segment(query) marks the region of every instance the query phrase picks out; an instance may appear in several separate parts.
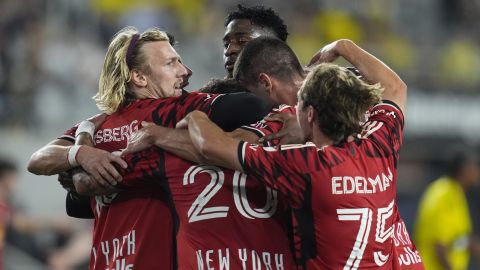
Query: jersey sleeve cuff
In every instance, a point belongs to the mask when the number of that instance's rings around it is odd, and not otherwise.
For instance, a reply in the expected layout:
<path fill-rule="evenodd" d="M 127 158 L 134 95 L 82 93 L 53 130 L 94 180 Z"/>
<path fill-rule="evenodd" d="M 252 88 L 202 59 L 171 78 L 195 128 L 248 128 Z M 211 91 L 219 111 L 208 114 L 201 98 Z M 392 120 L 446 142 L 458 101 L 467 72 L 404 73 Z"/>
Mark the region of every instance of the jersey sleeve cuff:
<path fill-rule="evenodd" d="M 394 107 L 398 110 L 403 113 L 399 106 L 394 102 L 390 100 L 382 100 L 382 102 L 376 105 L 386 104 L 390 105 Z"/>
<path fill-rule="evenodd" d="M 240 141 L 238 145 L 237 152 L 238 159 L 242 168 L 245 173 L 246 171 L 246 167 L 247 167 L 245 163 L 245 156 L 246 148 L 248 143 L 244 141 Z"/>
<path fill-rule="evenodd" d="M 251 132 L 258 136 L 260 138 L 264 137 L 266 135 L 263 132 L 255 128 L 253 128 L 249 126 L 241 126 L 240 129 L 246 130 Z"/>

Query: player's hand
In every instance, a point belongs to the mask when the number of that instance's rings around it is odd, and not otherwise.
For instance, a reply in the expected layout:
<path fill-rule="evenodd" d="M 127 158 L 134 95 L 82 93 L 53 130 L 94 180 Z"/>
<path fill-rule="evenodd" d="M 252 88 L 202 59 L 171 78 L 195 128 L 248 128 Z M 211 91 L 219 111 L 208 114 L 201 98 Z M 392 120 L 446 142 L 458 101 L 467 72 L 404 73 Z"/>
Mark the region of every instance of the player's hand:
<path fill-rule="evenodd" d="M 67 172 L 62 172 L 58 174 L 58 181 L 65 190 L 70 191 L 74 191 L 75 189 L 72 178 L 72 174 L 71 171 L 65 171 Z"/>
<path fill-rule="evenodd" d="M 92 122 L 95 126 L 95 130 L 97 130 L 100 126 L 106 120 L 107 114 L 103 113 L 102 113 L 95 115 L 87 119 L 88 121 Z"/>
<path fill-rule="evenodd" d="M 119 189 L 105 181 L 98 181 L 88 174 L 83 170 L 79 169 L 75 169 L 72 177 L 73 183 L 78 194 L 86 196 L 109 195 L 114 193 L 119 192 Z"/>
<path fill-rule="evenodd" d="M 122 181 L 122 177 L 112 163 L 116 163 L 123 168 L 127 168 L 127 163 L 120 157 L 106 151 L 88 146 L 82 146 L 79 150 L 77 157 L 77 161 L 82 168 L 89 174 L 98 182 L 104 186 L 106 181 L 108 184 L 113 186 Z"/>
<path fill-rule="evenodd" d="M 121 156 L 123 156 L 127 154 L 139 152 L 143 150 L 147 149 L 153 146 L 155 142 L 155 137 L 158 132 L 164 127 L 158 126 L 153 123 L 142 121 L 142 128 L 133 134 L 130 138 L 127 143 L 127 148 L 123 150 Z"/>
<path fill-rule="evenodd" d="M 175 128 L 180 129 L 186 129 L 188 128 L 188 124 L 190 116 L 190 114 L 189 114 L 180 121 L 176 124 Z"/>
<path fill-rule="evenodd" d="M 321 49 L 313 56 L 308 65 L 308 67 L 309 67 L 323 63 L 329 63 L 334 61 L 340 56 L 339 51 L 339 47 L 341 43 L 341 40 L 337 40 L 325 46 Z"/>
<path fill-rule="evenodd" d="M 280 144 L 284 144 L 303 143 L 302 132 L 300 126 L 299 126 L 295 115 L 282 113 L 276 113 L 278 114 L 273 114 L 266 117 L 265 118 L 266 121 L 272 121 L 281 122 L 283 126 L 279 132 L 268 135 L 259 139 L 259 143 L 262 143 L 275 140 L 280 138 Z"/>

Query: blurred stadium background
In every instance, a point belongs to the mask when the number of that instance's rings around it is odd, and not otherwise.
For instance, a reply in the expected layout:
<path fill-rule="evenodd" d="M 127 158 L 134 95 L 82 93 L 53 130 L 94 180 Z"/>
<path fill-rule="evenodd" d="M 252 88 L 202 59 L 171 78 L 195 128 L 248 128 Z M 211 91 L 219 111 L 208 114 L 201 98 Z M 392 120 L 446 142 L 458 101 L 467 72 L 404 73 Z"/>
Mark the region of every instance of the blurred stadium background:
<path fill-rule="evenodd" d="M 225 16 L 239 3 L 250 5 L 261 4 L 274 8 L 287 23 L 290 35 L 288 41 L 303 63 L 307 63 L 311 56 L 324 45 L 339 38 L 350 38 L 382 59 L 399 73 L 409 86 L 405 143 L 402 151 L 397 191 L 400 210 L 411 233 L 419 198 L 427 184 L 442 174 L 447 150 L 456 145 L 466 145 L 480 151 L 480 33 L 480 0 L 307 0 L 285 1 L 157 0 L 127 1 L 122 0 L 1 0 L 0 6 L 0 155 L 13 159 L 18 165 L 22 174 L 15 193 L 17 209 L 34 218 L 53 219 L 64 216 L 64 192 L 54 177 L 39 177 L 26 172 L 26 162 L 34 151 L 76 123 L 98 112 L 92 98 L 97 89 L 97 83 L 106 47 L 113 34 L 128 24 L 143 30 L 153 25 L 174 33 L 178 42 L 177 48 L 185 63 L 194 70 L 189 90 L 198 89 L 212 78 L 222 78 L 225 74 L 222 62 L 222 39 Z M 52 248 L 52 239 L 43 234 L 32 236 L 43 252 L 39 255 L 22 255 L 15 245 L 8 250 L 7 269 L 47 269 L 43 264 Z M 470 195 L 470 205 L 477 233 L 480 199 L 478 189 Z M 66 221 L 72 228 L 89 226 L 70 219 Z M 474 262 L 471 269 L 480 269 Z"/>

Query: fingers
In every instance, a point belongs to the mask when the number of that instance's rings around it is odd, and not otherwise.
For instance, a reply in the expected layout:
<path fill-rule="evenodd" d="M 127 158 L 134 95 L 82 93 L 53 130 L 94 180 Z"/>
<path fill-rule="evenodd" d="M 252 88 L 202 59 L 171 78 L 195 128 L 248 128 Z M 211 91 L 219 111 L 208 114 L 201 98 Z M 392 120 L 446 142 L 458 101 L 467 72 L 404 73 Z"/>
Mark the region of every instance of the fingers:
<path fill-rule="evenodd" d="M 107 181 L 103 175 L 104 175 L 107 173 L 102 169 L 97 172 L 91 175 L 92 176 L 95 183 L 103 188 L 112 188 L 115 187 L 108 182 L 110 181 Z"/>
<path fill-rule="evenodd" d="M 127 162 L 122 159 L 121 157 L 113 155 L 111 155 L 111 157 L 110 161 L 113 162 L 117 163 L 119 165 L 123 168 L 126 169 L 128 166 Z"/>
<path fill-rule="evenodd" d="M 273 133 L 259 139 L 259 143 L 262 143 L 271 141 L 276 139 L 280 139 L 286 135 L 286 132 L 282 130 L 276 133 Z"/>
<path fill-rule="evenodd" d="M 107 165 L 106 163 L 105 170 L 114 178 L 115 182 L 114 186 L 115 185 L 122 181 L 122 178 L 118 171 L 115 168 L 111 163 L 108 163 Z"/>
<path fill-rule="evenodd" d="M 284 123 L 285 121 L 289 119 L 289 116 L 283 113 L 274 113 L 276 114 L 271 114 L 265 117 L 264 119 L 267 121 L 271 121 Z"/>
<path fill-rule="evenodd" d="M 98 171 L 100 176 L 102 177 L 105 182 L 107 182 L 107 185 L 111 186 L 115 186 L 117 183 L 115 179 L 105 168 L 106 166 L 104 167 L 100 167 Z"/>

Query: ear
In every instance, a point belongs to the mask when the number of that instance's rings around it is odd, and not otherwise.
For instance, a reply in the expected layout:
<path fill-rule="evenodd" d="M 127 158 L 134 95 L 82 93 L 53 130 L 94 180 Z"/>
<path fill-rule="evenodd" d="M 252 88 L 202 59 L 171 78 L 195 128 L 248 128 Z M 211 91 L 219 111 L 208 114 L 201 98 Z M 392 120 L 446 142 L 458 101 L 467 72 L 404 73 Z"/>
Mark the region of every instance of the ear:
<path fill-rule="evenodd" d="M 270 97 L 271 94 L 272 92 L 272 80 L 268 75 L 264 73 L 260 73 L 258 77 L 258 85 L 264 89 Z"/>
<path fill-rule="evenodd" d="M 309 105 L 307 108 L 307 119 L 308 123 L 314 123 L 315 119 L 316 119 L 316 115 L 315 110 L 312 105 Z"/>
<path fill-rule="evenodd" d="M 131 82 L 137 86 L 138 87 L 146 87 L 147 85 L 147 78 L 145 74 L 141 71 L 137 69 L 132 69 L 131 72 L 130 77 L 131 75 Z"/>

